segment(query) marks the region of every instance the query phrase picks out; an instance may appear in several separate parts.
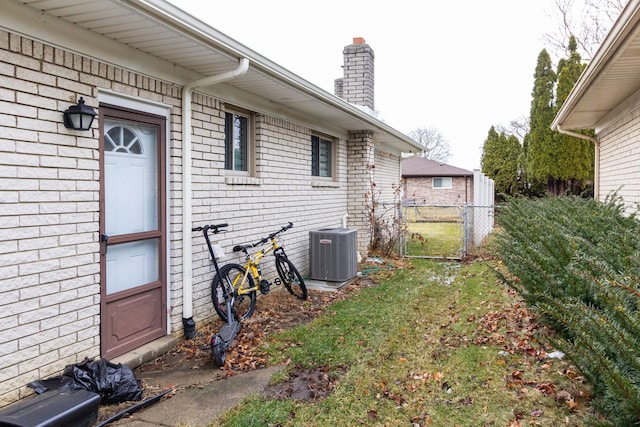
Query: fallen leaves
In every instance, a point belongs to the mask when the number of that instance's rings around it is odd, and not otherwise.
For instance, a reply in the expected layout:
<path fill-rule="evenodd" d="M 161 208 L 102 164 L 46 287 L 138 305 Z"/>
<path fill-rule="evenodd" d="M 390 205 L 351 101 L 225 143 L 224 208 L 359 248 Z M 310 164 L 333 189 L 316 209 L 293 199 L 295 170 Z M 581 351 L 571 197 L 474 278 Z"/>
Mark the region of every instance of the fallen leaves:
<path fill-rule="evenodd" d="M 544 343 L 539 343 L 535 335 L 546 332 L 540 330 L 545 328 L 539 323 L 532 312 L 518 301 L 508 306 L 499 310 L 490 311 L 477 320 L 476 336 L 472 342 L 477 345 L 491 344 L 501 346 L 506 353 L 540 357 L 545 357 L 547 348 Z"/>
<path fill-rule="evenodd" d="M 293 297 L 282 287 L 272 287 L 272 291 L 268 294 L 259 296 L 256 309 L 252 317 L 242 321 L 241 329 L 236 337 L 232 346 L 227 349 L 225 365 L 221 369 L 229 375 L 236 371 L 249 371 L 265 367 L 267 362 L 267 356 L 261 349 L 271 336 L 297 325 L 307 323 L 325 313 L 326 307 L 333 302 L 347 298 L 363 287 L 371 286 L 373 282 L 368 279 L 361 279 L 349 286 L 334 292 L 327 292 L 309 291 L 309 298 L 305 301 L 301 301 Z M 199 325 L 196 338 L 189 340 L 181 340 L 172 352 L 181 354 L 182 359 L 186 359 L 204 365 L 212 364 L 212 358 L 209 340 L 223 325 L 223 321 L 215 317 L 210 323 Z M 169 357 L 158 358 L 156 363 L 170 366 Z M 291 343 L 292 347 L 299 344 Z"/>

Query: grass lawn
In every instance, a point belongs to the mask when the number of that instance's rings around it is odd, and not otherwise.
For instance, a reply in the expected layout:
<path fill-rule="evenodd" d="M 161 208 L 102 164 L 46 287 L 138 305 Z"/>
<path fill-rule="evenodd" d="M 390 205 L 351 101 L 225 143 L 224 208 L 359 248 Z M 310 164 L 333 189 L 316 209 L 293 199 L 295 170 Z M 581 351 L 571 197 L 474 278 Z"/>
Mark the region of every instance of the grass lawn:
<path fill-rule="evenodd" d="M 421 256 L 460 257 L 461 235 L 460 224 L 456 222 L 419 222 L 417 223 L 408 223 L 406 233 L 407 239 L 405 248 L 407 256 Z"/>
<path fill-rule="evenodd" d="M 359 425 L 392 426 L 582 426 L 593 417 L 588 403 L 589 387 L 567 361 L 547 357 L 552 350 L 544 341 L 551 334 L 539 326 L 534 316 L 514 294 L 495 279 L 496 261 L 479 259 L 468 263 L 438 263 L 430 260 L 416 259 L 391 272 L 384 272 L 375 277 L 375 285 L 363 288 L 348 299 L 331 304 L 322 315 L 309 323 L 285 331 L 269 339 L 264 347 L 270 364 L 286 364 L 285 372 L 273 381 L 283 383 L 305 370 L 320 373 L 327 385 L 327 394 L 315 398 L 293 399 L 268 394 L 251 396 L 224 416 L 216 425 L 229 426 L 350 426 Z"/>

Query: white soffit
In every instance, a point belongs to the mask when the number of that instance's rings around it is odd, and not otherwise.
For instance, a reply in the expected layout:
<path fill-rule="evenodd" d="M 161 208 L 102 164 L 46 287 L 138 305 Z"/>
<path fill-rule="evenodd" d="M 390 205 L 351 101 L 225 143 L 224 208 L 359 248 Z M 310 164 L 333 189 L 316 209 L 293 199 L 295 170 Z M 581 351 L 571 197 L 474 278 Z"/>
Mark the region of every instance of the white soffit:
<path fill-rule="evenodd" d="M 376 132 L 376 140 L 400 152 L 420 149 L 419 145 L 407 136 L 331 94 L 306 81 L 164 0 L 2 0 L 10 6 L 31 9 L 28 37 L 41 32 L 40 39 L 47 42 L 46 31 L 56 26 L 56 22 L 61 22 L 71 29 L 78 26 L 93 38 L 93 46 L 105 38 L 115 42 L 108 46 L 99 46 L 112 55 L 112 63 L 127 66 L 127 57 L 135 61 L 136 51 L 163 63 L 165 70 L 167 64 L 173 64 L 174 69 L 154 76 L 177 84 L 184 84 L 188 81 L 223 73 L 236 68 L 240 58 L 245 57 L 251 61 L 248 73 L 227 82 L 218 89 L 224 93 L 224 85 L 232 86 L 240 91 L 262 99 L 262 104 L 271 106 L 270 111 L 283 111 L 283 117 L 296 118 L 313 118 L 314 123 L 334 133 L 340 130 L 370 130 Z M 11 17 L 6 17 L 4 23 L 0 17 L 0 26 L 11 27 Z M 69 35 L 69 43 L 74 40 Z"/>

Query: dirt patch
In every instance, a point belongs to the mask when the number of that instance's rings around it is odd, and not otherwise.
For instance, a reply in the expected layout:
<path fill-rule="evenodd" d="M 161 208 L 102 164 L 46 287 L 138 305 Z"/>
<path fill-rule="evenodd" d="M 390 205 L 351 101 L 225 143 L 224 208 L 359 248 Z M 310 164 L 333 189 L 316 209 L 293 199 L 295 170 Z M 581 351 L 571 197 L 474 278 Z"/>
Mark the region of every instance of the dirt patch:
<path fill-rule="evenodd" d="M 291 399 L 305 401 L 313 401 L 323 399 L 333 391 L 339 378 L 344 371 L 336 372 L 337 371 L 329 372 L 327 368 L 322 368 L 310 370 L 306 369 L 297 369 L 289 375 L 288 380 L 274 385 L 270 385 L 265 391 L 265 395 L 279 399 Z"/>

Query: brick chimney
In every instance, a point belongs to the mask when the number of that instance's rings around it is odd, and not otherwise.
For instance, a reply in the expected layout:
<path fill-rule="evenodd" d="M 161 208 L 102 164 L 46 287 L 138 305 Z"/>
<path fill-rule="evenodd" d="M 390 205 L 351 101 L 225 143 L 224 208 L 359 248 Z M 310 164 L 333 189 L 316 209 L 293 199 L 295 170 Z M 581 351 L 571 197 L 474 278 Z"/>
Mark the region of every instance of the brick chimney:
<path fill-rule="evenodd" d="M 374 53 L 370 46 L 366 44 L 362 37 L 355 37 L 352 44 L 344 47 L 343 53 L 344 61 L 343 69 L 344 77 L 334 80 L 334 91 L 335 95 L 350 103 L 368 108 L 374 112 Z"/>

